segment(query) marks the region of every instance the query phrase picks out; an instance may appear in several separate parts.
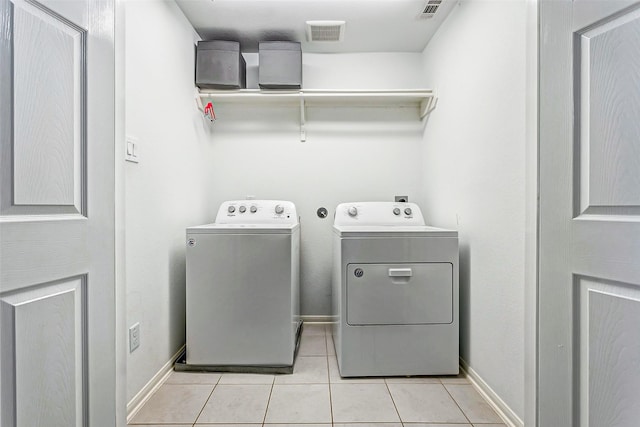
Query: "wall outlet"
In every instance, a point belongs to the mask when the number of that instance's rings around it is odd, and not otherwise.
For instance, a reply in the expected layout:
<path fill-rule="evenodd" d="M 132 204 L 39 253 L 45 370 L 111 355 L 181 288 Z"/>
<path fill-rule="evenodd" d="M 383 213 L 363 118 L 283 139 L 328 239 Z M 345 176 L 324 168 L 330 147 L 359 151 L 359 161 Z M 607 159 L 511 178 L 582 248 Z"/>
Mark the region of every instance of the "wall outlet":
<path fill-rule="evenodd" d="M 409 200 L 408 196 L 395 196 L 395 202 L 398 202 L 407 203 Z"/>
<path fill-rule="evenodd" d="M 139 322 L 132 325 L 129 329 L 129 338 L 130 354 L 140 346 L 140 327 Z"/>

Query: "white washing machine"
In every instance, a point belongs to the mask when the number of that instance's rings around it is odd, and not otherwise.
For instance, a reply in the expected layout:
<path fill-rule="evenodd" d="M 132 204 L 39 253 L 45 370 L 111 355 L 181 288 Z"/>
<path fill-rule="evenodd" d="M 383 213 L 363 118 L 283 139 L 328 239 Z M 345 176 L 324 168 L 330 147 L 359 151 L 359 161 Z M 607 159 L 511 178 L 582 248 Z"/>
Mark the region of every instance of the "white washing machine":
<path fill-rule="evenodd" d="M 299 294 L 299 268 L 300 228 L 295 206 L 292 202 L 268 200 L 225 201 L 220 207 L 214 224 L 187 228 L 186 267 L 186 359 L 182 370 L 208 370 L 254 372 L 291 372 L 300 329 Z"/>
<path fill-rule="evenodd" d="M 450 375 L 459 373 L 458 232 L 426 226 L 419 207 L 413 203 L 371 202 L 339 204 L 335 214 L 333 246 L 334 250 L 332 287 L 333 335 L 340 375 L 344 377 L 377 376 Z"/>

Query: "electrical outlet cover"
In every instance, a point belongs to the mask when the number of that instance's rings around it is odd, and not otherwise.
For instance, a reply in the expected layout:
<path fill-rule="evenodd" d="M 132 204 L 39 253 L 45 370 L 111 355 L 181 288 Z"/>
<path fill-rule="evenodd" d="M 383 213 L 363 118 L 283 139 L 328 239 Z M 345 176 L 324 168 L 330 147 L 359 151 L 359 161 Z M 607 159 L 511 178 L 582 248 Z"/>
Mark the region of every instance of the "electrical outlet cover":
<path fill-rule="evenodd" d="M 139 322 L 130 327 L 129 330 L 129 339 L 130 353 L 137 349 L 140 345 L 140 327 Z"/>
<path fill-rule="evenodd" d="M 139 141 L 136 137 L 128 136 L 126 138 L 125 156 L 125 160 L 131 162 L 135 163 L 139 163 Z"/>

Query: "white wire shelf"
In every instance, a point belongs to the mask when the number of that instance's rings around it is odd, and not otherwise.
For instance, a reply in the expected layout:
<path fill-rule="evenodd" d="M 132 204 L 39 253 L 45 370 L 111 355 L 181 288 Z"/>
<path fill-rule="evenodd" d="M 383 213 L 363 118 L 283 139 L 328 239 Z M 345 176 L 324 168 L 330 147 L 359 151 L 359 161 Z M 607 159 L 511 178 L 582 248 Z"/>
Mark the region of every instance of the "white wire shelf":
<path fill-rule="evenodd" d="M 305 107 L 324 106 L 374 107 L 412 107 L 418 109 L 420 119 L 424 118 L 434 110 L 438 101 L 433 90 L 426 89 L 410 90 L 332 90 L 316 89 L 282 90 L 241 89 L 237 90 L 210 90 L 200 89 L 196 96 L 198 107 L 203 111 L 207 99 L 216 104 L 260 104 L 290 106 L 299 106 L 301 113 L 301 141 L 306 140 L 305 126 L 306 118 Z"/>

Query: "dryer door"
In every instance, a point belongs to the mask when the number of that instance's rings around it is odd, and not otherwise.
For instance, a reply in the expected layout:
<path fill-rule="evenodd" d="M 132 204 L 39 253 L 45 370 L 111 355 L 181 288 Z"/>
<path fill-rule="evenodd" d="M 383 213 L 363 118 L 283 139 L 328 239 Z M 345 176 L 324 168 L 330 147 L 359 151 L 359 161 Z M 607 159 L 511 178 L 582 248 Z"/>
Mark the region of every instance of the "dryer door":
<path fill-rule="evenodd" d="M 453 322 L 453 266 L 449 263 L 414 263 L 410 264 L 348 264 L 346 275 L 347 324 L 352 325 L 370 325 L 445 324 Z"/>

